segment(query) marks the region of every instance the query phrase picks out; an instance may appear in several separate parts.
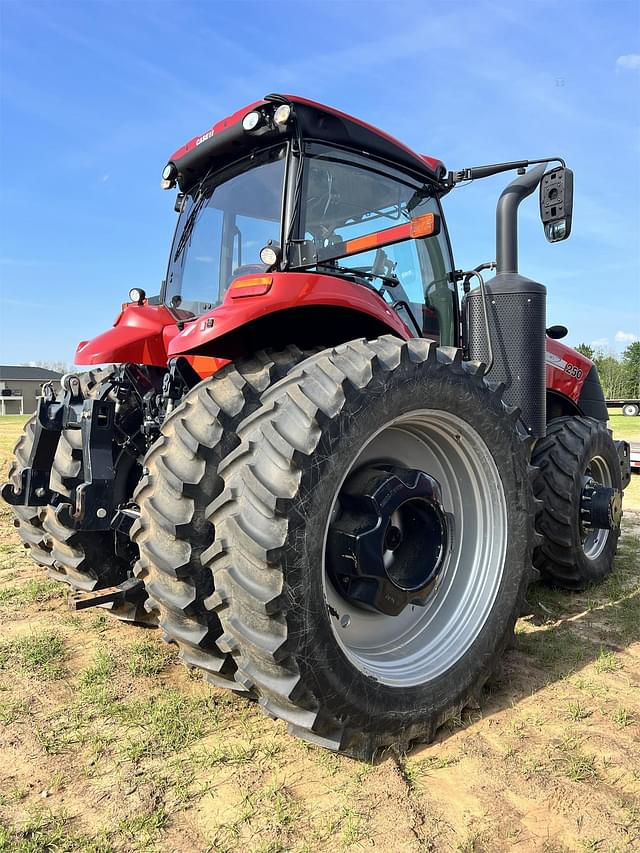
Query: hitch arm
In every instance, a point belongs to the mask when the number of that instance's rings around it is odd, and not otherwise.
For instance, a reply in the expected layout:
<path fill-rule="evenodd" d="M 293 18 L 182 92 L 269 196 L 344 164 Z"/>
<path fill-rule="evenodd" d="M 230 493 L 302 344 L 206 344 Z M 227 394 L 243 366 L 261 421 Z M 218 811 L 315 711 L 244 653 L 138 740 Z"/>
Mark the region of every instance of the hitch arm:
<path fill-rule="evenodd" d="M 21 484 L 17 488 L 13 482 L 4 483 L 0 491 L 2 498 L 12 506 L 45 506 L 51 502 L 52 494 L 49 488 L 50 474 L 60 435 L 60 427 L 55 424 L 50 417 L 49 409 L 57 407 L 52 385 L 49 383 L 43 387 L 43 396 L 40 402 L 34 428 L 34 437 L 27 465 L 20 473 Z"/>
<path fill-rule="evenodd" d="M 113 450 L 115 415 L 115 403 L 110 400 L 88 399 L 85 403 L 81 418 L 84 482 L 76 488 L 75 507 L 67 503 L 61 504 L 55 512 L 63 524 L 74 529 L 101 531 L 109 530 L 113 509 L 113 485 L 114 477 Z"/>

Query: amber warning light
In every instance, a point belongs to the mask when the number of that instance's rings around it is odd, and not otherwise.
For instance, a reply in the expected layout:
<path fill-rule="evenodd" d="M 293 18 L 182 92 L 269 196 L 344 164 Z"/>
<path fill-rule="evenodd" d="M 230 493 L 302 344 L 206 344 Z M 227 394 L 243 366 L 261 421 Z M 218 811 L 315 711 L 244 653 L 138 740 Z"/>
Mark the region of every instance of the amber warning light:
<path fill-rule="evenodd" d="M 300 258 L 297 266 L 314 265 L 326 261 L 333 260 L 412 239 L 417 239 L 437 235 L 440 230 L 440 217 L 435 213 L 426 213 L 404 223 L 359 237 L 330 245 L 319 249 L 311 243 L 305 244 L 301 247 Z"/>
<path fill-rule="evenodd" d="M 238 278 L 230 285 L 229 292 L 232 299 L 253 296 L 265 295 L 271 288 L 273 281 L 272 276 L 251 276 L 253 277 Z"/>

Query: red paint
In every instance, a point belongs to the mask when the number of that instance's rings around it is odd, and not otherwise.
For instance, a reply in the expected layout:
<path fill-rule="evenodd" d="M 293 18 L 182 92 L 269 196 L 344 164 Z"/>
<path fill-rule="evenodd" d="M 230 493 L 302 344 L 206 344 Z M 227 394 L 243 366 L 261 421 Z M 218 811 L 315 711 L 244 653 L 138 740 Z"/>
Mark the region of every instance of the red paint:
<path fill-rule="evenodd" d="M 242 121 L 245 115 L 257 107 L 264 105 L 267 101 L 261 100 L 253 103 L 214 124 L 210 129 L 190 140 L 173 153 L 169 160 L 174 162 L 178 160 L 191 150 L 212 136 Z"/>
<path fill-rule="evenodd" d="M 346 113 L 314 101 L 293 95 L 285 95 L 292 103 L 300 103 L 326 112 L 344 120 L 354 123 L 377 135 L 410 155 L 421 163 L 426 165 L 434 174 L 439 179 L 445 167 L 441 161 L 430 156 L 418 154 L 396 139 L 378 128 Z M 264 100 L 259 100 L 239 110 L 218 122 L 205 132 L 191 139 L 172 154 L 168 162 L 176 162 L 195 147 L 220 132 L 241 122 L 245 115 L 255 109 L 268 103 Z"/>
<path fill-rule="evenodd" d="M 166 307 L 161 305 L 133 304 L 126 305 L 116 319 L 113 328 L 89 341 L 81 342 L 76 350 L 75 364 L 81 365 L 128 362 L 163 367 L 167 364 L 167 347 L 171 340 L 178 332 L 175 319 Z"/>
<path fill-rule="evenodd" d="M 360 312 L 386 325 L 390 332 L 407 339 L 413 336 L 411 331 L 395 312 L 376 294 L 364 287 L 332 276 L 305 272 L 299 273 L 273 273 L 273 285 L 267 294 L 238 300 L 234 299 L 228 289 L 223 303 L 208 313 L 187 324 L 184 330 L 171 341 L 168 349 L 170 357 L 199 350 L 222 336 L 266 315 L 291 309 L 313 306 L 336 306 Z M 207 325 L 212 319 L 213 325 Z"/>
<path fill-rule="evenodd" d="M 444 164 L 440 159 L 435 158 L 428 155 L 419 155 L 422 160 L 429 166 L 429 168 L 437 174 L 443 173 L 447 170 Z"/>
<path fill-rule="evenodd" d="M 336 306 L 363 313 L 386 325 L 390 332 L 404 339 L 413 338 L 413 333 L 395 312 L 374 293 L 363 287 L 331 276 L 312 273 L 273 273 L 273 284 L 269 292 L 240 300 L 234 299 L 229 289 L 223 303 L 207 314 L 186 323 L 184 330 L 179 332 L 173 316 L 165 306 L 126 304 L 111 329 L 91 340 L 81 342 L 76 350 L 75 364 L 82 365 L 129 362 L 165 368 L 170 357 L 185 354 L 201 377 L 212 375 L 228 362 L 223 358 L 205 357 L 196 352 L 220 337 L 270 313 L 309 306 Z M 586 357 L 559 341 L 547 338 L 546 352 L 583 371 L 579 379 L 566 372 L 564 366 L 547 363 L 546 372 L 547 387 L 578 403 L 582 388 L 593 363 Z M 210 328 L 207 323 L 211 318 L 214 322 Z"/>
<path fill-rule="evenodd" d="M 547 338 L 546 345 L 547 353 L 557 357 L 569 365 L 577 368 L 582 371 L 582 375 L 579 379 L 566 372 L 563 365 L 554 366 L 547 361 L 546 370 L 546 380 L 547 388 L 558 392 L 569 398 L 577 404 L 586 378 L 593 365 L 592 361 L 560 341 Z"/>

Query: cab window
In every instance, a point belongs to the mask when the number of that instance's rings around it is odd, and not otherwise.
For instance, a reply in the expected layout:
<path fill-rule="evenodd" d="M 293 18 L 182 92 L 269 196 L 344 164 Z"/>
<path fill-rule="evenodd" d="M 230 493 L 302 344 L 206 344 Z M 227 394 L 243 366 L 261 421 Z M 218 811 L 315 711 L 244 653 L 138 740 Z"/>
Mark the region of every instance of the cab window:
<path fill-rule="evenodd" d="M 302 237 L 321 249 L 400 224 L 429 212 L 440 213 L 439 205 L 430 188 L 401 175 L 372 168 L 372 162 L 360 157 L 318 145 L 308 146 L 301 212 Z M 318 265 L 318 271 L 347 276 L 377 290 L 387 303 L 392 304 L 411 329 L 446 345 L 455 345 L 455 291 L 448 279 L 451 266 L 444 233 L 417 240 L 409 240 Z"/>

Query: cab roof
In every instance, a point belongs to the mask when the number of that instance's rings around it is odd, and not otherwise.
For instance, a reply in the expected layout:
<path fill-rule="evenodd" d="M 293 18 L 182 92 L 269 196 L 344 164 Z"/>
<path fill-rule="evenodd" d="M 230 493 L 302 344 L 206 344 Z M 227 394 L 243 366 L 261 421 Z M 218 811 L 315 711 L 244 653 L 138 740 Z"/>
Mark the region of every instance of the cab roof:
<path fill-rule="evenodd" d="M 218 122 L 202 134 L 192 139 L 172 154 L 162 175 L 170 174 L 172 179 L 162 181 L 165 188 L 178 184 L 182 191 L 187 191 L 211 167 L 218 168 L 251 152 L 277 143 L 279 139 L 293 134 L 296 127 L 304 140 L 314 140 L 342 146 L 360 152 L 366 152 L 419 175 L 425 179 L 444 187 L 445 165 L 436 158 L 416 153 L 399 141 L 375 127 L 352 116 L 322 104 L 294 95 L 279 95 L 273 94 L 246 106 Z M 269 121 L 276 108 L 285 102 L 292 107 L 295 119 L 281 129 Z M 256 131 L 244 131 L 242 119 L 252 111 L 259 111 L 266 119 Z"/>

